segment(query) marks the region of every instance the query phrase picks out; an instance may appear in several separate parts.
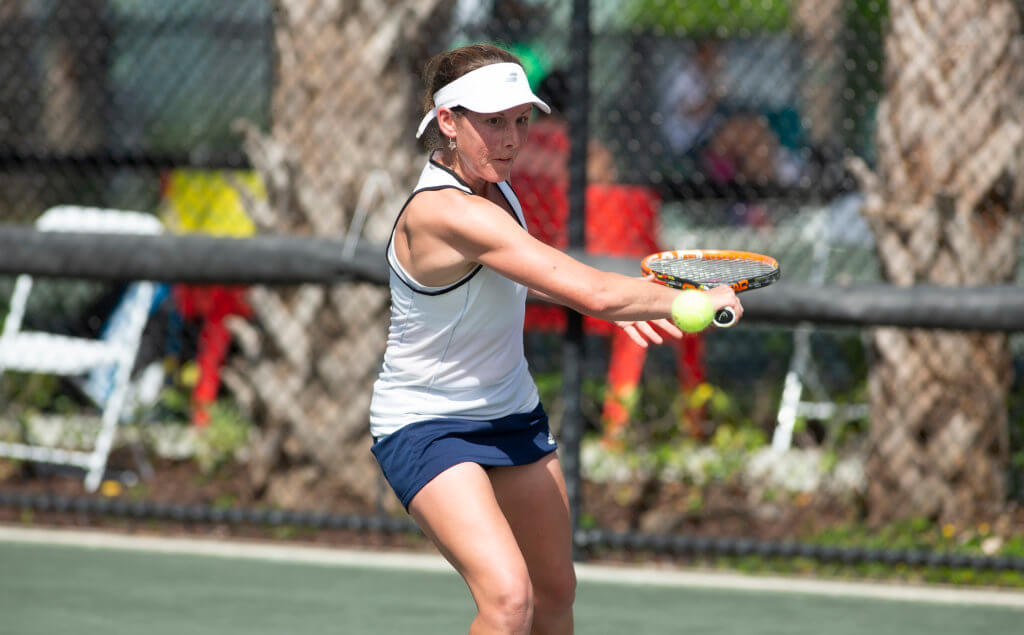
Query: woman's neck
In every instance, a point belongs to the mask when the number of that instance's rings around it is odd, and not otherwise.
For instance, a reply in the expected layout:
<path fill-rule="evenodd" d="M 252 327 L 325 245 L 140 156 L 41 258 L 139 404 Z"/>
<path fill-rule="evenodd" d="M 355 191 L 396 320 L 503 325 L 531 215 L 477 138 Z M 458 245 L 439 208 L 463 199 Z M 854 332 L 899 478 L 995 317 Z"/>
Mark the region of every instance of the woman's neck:
<path fill-rule="evenodd" d="M 464 183 L 470 187 L 471 191 L 475 194 L 486 198 L 493 184 L 485 179 L 481 178 L 474 178 L 469 176 L 458 161 L 454 151 L 438 150 L 434 157 L 437 162 L 454 172 Z"/>

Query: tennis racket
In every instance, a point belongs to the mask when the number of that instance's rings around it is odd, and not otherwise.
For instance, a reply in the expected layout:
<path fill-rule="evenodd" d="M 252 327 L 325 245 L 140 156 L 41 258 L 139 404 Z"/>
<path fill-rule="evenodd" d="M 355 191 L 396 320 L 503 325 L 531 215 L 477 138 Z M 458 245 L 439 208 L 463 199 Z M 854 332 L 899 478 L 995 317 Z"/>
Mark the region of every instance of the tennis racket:
<path fill-rule="evenodd" d="M 651 254 L 640 262 L 644 275 L 652 275 L 656 281 L 677 289 L 695 288 L 705 290 L 717 286 L 728 285 L 737 293 L 766 286 L 780 279 L 780 268 L 775 258 L 756 253 L 730 250 L 699 249 L 668 251 Z M 731 308 L 725 307 L 717 312 L 714 319 L 716 326 L 724 328 L 732 326 L 737 318 Z"/>

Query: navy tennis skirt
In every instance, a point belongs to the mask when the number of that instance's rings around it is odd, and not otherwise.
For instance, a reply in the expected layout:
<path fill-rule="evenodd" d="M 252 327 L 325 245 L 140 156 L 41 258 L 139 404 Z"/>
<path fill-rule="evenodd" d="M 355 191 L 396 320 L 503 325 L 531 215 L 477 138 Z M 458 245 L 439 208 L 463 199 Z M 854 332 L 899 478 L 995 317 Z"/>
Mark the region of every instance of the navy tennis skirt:
<path fill-rule="evenodd" d="M 525 465 L 535 462 L 558 448 L 550 432 L 547 415 L 540 403 L 532 412 L 511 415 L 488 421 L 482 421 L 453 418 L 438 418 L 406 425 L 390 435 L 376 440 L 372 450 L 388 482 L 406 509 L 414 496 L 426 484 L 446 469 L 463 462 L 473 462 L 485 467 Z"/>

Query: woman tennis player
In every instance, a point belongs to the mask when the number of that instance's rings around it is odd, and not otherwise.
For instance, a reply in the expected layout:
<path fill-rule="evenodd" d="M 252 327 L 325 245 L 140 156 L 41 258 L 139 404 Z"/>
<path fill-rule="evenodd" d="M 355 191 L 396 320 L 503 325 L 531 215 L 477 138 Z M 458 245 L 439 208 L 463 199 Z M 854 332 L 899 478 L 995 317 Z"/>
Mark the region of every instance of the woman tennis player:
<path fill-rule="evenodd" d="M 416 136 L 425 138 L 430 155 L 414 191 L 400 213 L 387 248 L 392 306 L 384 364 L 374 387 L 370 419 L 375 455 L 389 483 L 417 523 L 465 579 L 478 609 L 469 633 L 572 633 L 575 585 L 567 495 L 554 440 L 523 354 L 523 318 L 528 293 L 619 324 L 639 343 L 663 341 L 655 326 L 673 338 L 682 334 L 668 319 L 677 290 L 640 279 L 596 270 L 531 237 L 524 228 L 523 211 L 508 180 L 512 164 L 524 142 L 533 107 L 548 111 L 548 106 L 534 95 L 516 56 L 490 45 L 471 45 L 436 56 L 427 64 L 425 113 Z M 722 286 L 708 292 L 716 309 L 729 306 L 739 315 L 743 309 L 732 290 Z"/>

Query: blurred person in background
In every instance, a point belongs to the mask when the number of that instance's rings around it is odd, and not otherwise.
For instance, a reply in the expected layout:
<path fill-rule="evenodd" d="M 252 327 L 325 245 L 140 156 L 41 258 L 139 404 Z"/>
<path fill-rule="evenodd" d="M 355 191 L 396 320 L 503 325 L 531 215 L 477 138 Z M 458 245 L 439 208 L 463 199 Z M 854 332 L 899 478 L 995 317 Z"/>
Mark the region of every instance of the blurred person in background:
<path fill-rule="evenodd" d="M 695 42 L 691 54 L 677 58 L 675 67 L 671 68 L 661 96 L 659 111 L 662 117 L 662 135 L 674 155 L 681 156 L 688 154 L 708 138 L 715 121 L 715 117 L 721 97 L 721 89 L 717 78 L 721 65 L 716 41 L 705 38 Z"/>

